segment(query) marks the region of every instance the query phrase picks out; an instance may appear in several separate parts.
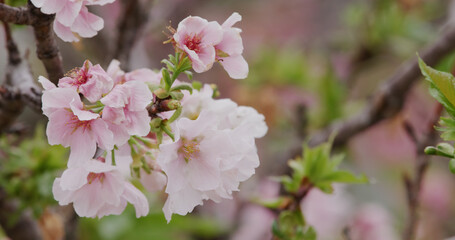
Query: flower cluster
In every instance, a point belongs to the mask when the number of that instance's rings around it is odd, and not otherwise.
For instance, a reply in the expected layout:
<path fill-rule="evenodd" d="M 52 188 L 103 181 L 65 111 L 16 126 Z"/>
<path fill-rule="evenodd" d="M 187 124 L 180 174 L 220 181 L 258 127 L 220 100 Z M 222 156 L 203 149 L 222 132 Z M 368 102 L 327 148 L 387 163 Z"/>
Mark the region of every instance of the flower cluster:
<path fill-rule="evenodd" d="M 61 177 L 55 180 L 53 188 L 54 197 L 62 205 L 72 203 L 79 216 L 96 217 L 121 213 L 129 202 L 135 206 L 137 218 L 148 213 L 149 207 L 146 196 L 129 181 L 136 179 L 150 192 L 165 190 L 168 196 L 163 209 L 166 218 L 169 222 L 173 213 L 185 215 L 206 200 L 218 201 L 232 198 L 232 193 L 239 190 L 239 184 L 252 176 L 259 165 L 255 139 L 264 136 L 268 130 L 263 117 L 255 109 L 238 105 L 229 99 L 213 99 L 216 94 L 211 85 L 196 83 L 191 84 L 176 80 L 181 72 L 193 77 L 189 70 L 204 71 L 216 60 L 220 61 L 231 76 L 245 77 L 249 69 L 241 54 L 243 49 L 238 29 L 231 26 L 241 18 L 235 12 L 222 26 L 214 22 L 210 23 L 200 17 L 189 17 L 180 24 L 171 41 L 175 43 L 176 53 L 163 62 L 167 67 L 158 72 L 144 68 L 125 73 L 120 67 L 120 63 L 114 59 L 106 71 L 99 65 L 86 61 L 82 67 L 74 69 L 61 78 L 56 86 L 44 77 L 38 78 L 44 89 L 42 98 L 43 112 L 49 119 L 47 130 L 48 142 L 53 145 L 60 144 L 71 149 L 67 167 Z M 193 43 L 177 44 L 182 37 L 192 36 Z M 246 69 L 230 68 L 244 63 Z M 213 53 L 211 60 L 202 52 Z M 200 31 L 193 32 L 197 23 Z M 232 65 L 223 63 L 241 61 Z"/>
<path fill-rule="evenodd" d="M 103 19 L 89 12 L 87 6 L 92 5 L 99 5 L 101 6 L 110 3 L 112 3 L 116 0 L 42 0 L 31 0 L 32 4 L 46 14 L 56 14 L 53 28 L 56 34 L 63 40 L 68 42 L 79 41 L 79 40 L 74 33 L 77 33 L 80 37 L 89 38 L 94 36 L 104 27 L 104 23 Z"/>
<path fill-rule="evenodd" d="M 190 16 L 179 23 L 177 30 L 173 30 L 174 33 L 173 38 L 175 46 L 183 51 L 188 55 L 192 62 L 192 66 L 195 72 L 199 73 L 204 72 L 210 69 L 215 61 L 219 61 L 231 78 L 238 79 L 246 78 L 248 74 L 248 65 L 242 55 L 243 51 L 243 46 L 242 39 L 240 35 L 241 29 L 232 26 L 241 20 L 241 15 L 235 12 L 221 25 L 215 21 L 209 22 L 203 18 Z"/>

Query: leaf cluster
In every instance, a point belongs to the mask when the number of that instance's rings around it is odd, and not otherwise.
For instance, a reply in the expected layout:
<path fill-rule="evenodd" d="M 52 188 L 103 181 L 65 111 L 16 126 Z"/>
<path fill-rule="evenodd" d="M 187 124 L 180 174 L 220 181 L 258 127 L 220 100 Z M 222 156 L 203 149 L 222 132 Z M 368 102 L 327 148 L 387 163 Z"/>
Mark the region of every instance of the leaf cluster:
<path fill-rule="evenodd" d="M 441 138 L 446 141 L 455 141 L 455 78 L 452 74 L 434 69 L 425 64 L 423 60 L 419 58 L 419 66 L 423 75 L 429 83 L 429 92 L 437 101 L 443 105 L 449 116 L 447 117 L 440 117 L 439 125 L 434 128 L 442 132 Z M 436 155 L 450 158 L 449 167 L 450 171 L 455 174 L 455 151 L 453 144 L 441 143 L 434 147 L 430 146 L 425 149 L 425 153 L 431 155 Z"/>
<path fill-rule="evenodd" d="M 357 176 L 348 171 L 340 170 L 339 166 L 344 157 L 343 155 L 331 155 L 331 141 L 312 148 L 304 144 L 303 149 L 303 155 L 289 162 L 292 172 L 291 176 L 284 176 L 279 179 L 289 196 L 284 196 L 273 202 L 269 202 L 265 205 L 270 208 L 282 210 L 272 229 L 274 234 L 278 239 L 289 240 L 299 239 L 308 240 L 316 239 L 316 233 L 313 228 L 307 226 L 299 204 L 302 199 L 312 188 L 316 187 L 326 193 L 333 193 L 333 183 L 367 183 L 368 179 L 365 175 Z"/>

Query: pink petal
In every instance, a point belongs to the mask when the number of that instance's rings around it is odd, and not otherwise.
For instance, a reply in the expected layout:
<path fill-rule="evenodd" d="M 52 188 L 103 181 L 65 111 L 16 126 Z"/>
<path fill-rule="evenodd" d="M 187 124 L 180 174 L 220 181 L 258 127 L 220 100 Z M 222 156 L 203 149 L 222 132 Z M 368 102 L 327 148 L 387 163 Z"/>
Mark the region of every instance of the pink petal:
<path fill-rule="evenodd" d="M 143 193 L 141 192 L 129 182 L 125 182 L 125 190 L 123 194 L 123 197 L 129 202 L 134 205 L 134 206 L 136 210 L 136 216 L 137 218 L 148 215 L 149 210 L 149 205 L 147 200 Z"/>
<path fill-rule="evenodd" d="M 104 27 L 104 23 L 103 19 L 89 12 L 87 8 L 83 7 L 80 13 L 71 26 L 71 30 L 78 33 L 81 37 L 89 38 L 95 36 L 99 30 L 100 30 Z"/>
<path fill-rule="evenodd" d="M 53 0 L 41 1 L 43 0 L 38 1 L 34 0 L 36 1 L 32 1 L 32 2 L 35 6 L 40 8 L 41 12 L 45 13 L 46 14 L 54 14 L 60 11 L 68 1 L 66 0 Z"/>
<path fill-rule="evenodd" d="M 76 115 L 80 121 L 86 121 L 96 119 L 100 117 L 99 114 L 88 111 L 81 109 L 83 108 L 82 103 L 80 100 L 81 99 L 73 99 L 73 100 L 70 104 L 71 110 L 73 111 L 74 115 Z"/>
<path fill-rule="evenodd" d="M 247 77 L 248 75 L 249 70 L 248 68 L 248 64 L 245 60 L 242 55 L 238 55 L 236 56 L 232 56 L 225 58 L 223 58 L 220 62 L 221 64 L 232 79 L 243 79 Z"/>
<path fill-rule="evenodd" d="M 42 86 L 44 89 L 45 90 L 50 90 L 56 88 L 56 85 L 46 78 L 42 76 L 39 76 L 38 81 Z"/>
<path fill-rule="evenodd" d="M 208 23 L 200 33 L 202 37 L 201 39 L 201 43 L 206 45 L 209 46 L 213 46 L 217 44 L 222 40 L 223 36 L 223 31 L 221 27 L 218 22 L 213 21 Z"/>
<path fill-rule="evenodd" d="M 91 135 L 86 133 L 82 132 L 82 130 L 78 129 L 71 135 L 70 139 L 71 143 L 70 144 L 71 150 L 68 162 L 68 167 L 74 167 L 83 165 L 86 161 L 92 159 L 96 151 L 97 146 L 96 141 Z"/>
<path fill-rule="evenodd" d="M 79 14 L 81 10 L 83 5 L 83 1 L 70 1 L 54 0 L 50 0 L 48 1 L 66 2 L 66 3 L 61 10 L 57 12 L 56 17 L 56 21 L 63 25 L 67 27 L 71 27 Z"/>
<path fill-rule="evenodd" d="M 114 144 L 113 133 L 108 129 L 108 125 L 106 124 L 104 120 L 100 119 L 94 119 L 91 124 L 91 128 L 96 139 L 100 147 L 105 150 L 112 150 L 114 146 Z"/>
<path fill-rule="evenodd" d="M 87 176 L 89 173 L 84 168 L 78 167 L 74 167 L 76 168 L 69 168 L 64 171 L 60 179 L 60 185 L 61 189 L 68 191 L 72 191 L 76 190 L 80 188 L 87 183 Z"/>
<path fill-rule="evenodd" d="M 70 28 L 63 25 L 57 21 L 54 21 L 53 28 L 54 31 L 56 35 L 64 41 L 67 42 L 78 42 L 79 40 L 73 33 Z"/>
<path fill-rule="evenodd" d="M 230 56 L 242 54 L 243 50 L 243 44 L 242 39 L 239 33 L 239 32 L 232 28 L 224 31 L 223 39 L 220 43 L 216 45 L 216 48 L 221 50 L 226 53 L 230 55 Z"/>
<path fill-rule="evenodd" d="M 222 25 L 223 28 L 229 28 L 231 27 L 236 23 L 242 20 L 242 18 L 240 14 L 236 12 L 234 12 Z"/>

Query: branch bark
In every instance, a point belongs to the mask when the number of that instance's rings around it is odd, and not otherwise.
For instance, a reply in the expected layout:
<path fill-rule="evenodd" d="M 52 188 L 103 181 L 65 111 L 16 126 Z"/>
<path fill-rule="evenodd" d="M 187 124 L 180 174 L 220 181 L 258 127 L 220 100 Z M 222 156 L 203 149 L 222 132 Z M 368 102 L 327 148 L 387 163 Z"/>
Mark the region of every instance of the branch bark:
<path fill-rule="evenodd" d="M 36 52 L 38 57 L 43 63 L 48 74 L 48 79 L 57 85 L 59 79 L 63 77 L 64 75 L 62 60 L 54 35 L 52 28 L 52 26 L 55 15 L 48 15 L 44 14 L 29 1 L 28 5 L 29 13 L 35 21 L 31 24 L 34 30 L 34 34 L 37 42 L 37 48 Z"/>
<path fill-rule="evenodd" d="M 424 153 L 426 147 L 434 144 L 437 138 L 437 134 L 433 126 L 436 125 L 443 110 L 442 105 L 439 105 L 434 115 L 434 119 L 428 124 L 427 129 L 428 133 L 421 139 L 418 138 L 410 125 L 405 122 L 405 129 L 408 135 L 413 141 L 415 143 L 417 156 L 416 163 L 414 170 L 414 177 L 412 180 L 408 175 L 404 175 L 404 181 L 406 189 L 409 212 L 408 217 L 408 221 L 403 238 L 405 240 L 411 240 L 415 239 L 416 235 L 417 226 L 419 219 L 418 211 L 419 207 L 419 197 L 422 186 L 423 180 L 429 166 L 429 156 Z"/>
<path fill-rule="evenodd" d="M 337 133 L 333 144 L 336 146 L 344 145 L 350 138 L 381 121 L 382 120 L 393 116 L 400 112 L 407 94 L 413 85 L 421 76 L 420 70 L 418 64 L 417 57 L 414 57 L 403 64 L 375 94 L 366 108 L 359 114 L 345 121 L 335 123 L 316 134 L 310 141 L 309 145 L 314 146 L 326 141 L 333 132 Z M 429 65 L 435 65 L 452 52 L 455 48 L 455 26 L 449 25 L 440 37 L 433 43 L 427 46 L 420 54 L 421 58 Z"/>
<path fill-rule="evenodd" d="M 124 9 L 123 13 L 118 25 L 118 35 L 116 45 L 114 51 L 113 58 L 117 59 L 121 62 L 124 62 L 125 67 L 129 68 L 126 63 L 129 63 L 130 54 L 133 47 L 144 25 L 147 21 L 148 17 L 147 11 L 148 9 L 144 7 L 140 0 L 123 0 L 121 2 L 123 6 L 122 9 Z"/>
<path fill-rule="evenodd" d="M 7 5 L 3 3 L 0 3 L 0 21 L 16 24 L 25 25 L 31 25 L 33 21 L 31 17 L 26 8 L 22 8 L 12 7 Z"/>

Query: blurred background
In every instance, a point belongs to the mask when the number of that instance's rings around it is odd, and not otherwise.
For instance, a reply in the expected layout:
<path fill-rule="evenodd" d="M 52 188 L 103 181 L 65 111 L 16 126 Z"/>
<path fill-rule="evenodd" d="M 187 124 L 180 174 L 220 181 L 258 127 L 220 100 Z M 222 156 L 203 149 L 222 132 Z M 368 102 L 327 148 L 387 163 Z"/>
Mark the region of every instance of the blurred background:
<path fill-rule="evenodd" d="M 179 21 L 190 15 L 198 16 L 221 23 L 234 12 L 239 12 L 243 18 L 236 26 L 243 30 L 244 55 L 249 64 L 250 72 L 247 80 L 231 80 L 217 63 L 212 71 L 195 75 L 195 80 L 218 85 L 222 98 L 231 98 L 240 105 L 252 106 L 265 116 L 269 129 L 268 134 L 257 142 L 261 163 L 254 177 L 241 185 L 241 190 L 233 199 L 217 204 L 207 201 L 188 216 L 174 216 L 171 223 L 167 224 L 161 210 L 166 196 L 162 194 L 150 195 L 151 215 L 137 220 L 131 207 L 123 215 L 94 219 L 79 218 L 74 231 L 77 239 L 216 239 L 257 240 L 270 239 L 274 213 L 254 203 L 259 199 L 272 199 L 280 194 L 280 186 L 272 177 L 289 173 L 287 162 L 297 148 L 314 133 L 334 122 L 355 115 L 367 104 L 371 96 L 397 69 L 407 59 L 414 58 L 424 45 L 437 38 L 448 23 L 455 24 L 455 1 L 443 0 L 222 0 L 143 0 L 147 18 L 136 33 L 129 56 L 116 55 L 122 59 L 122 68 L 131 70 L 143 67 L 158 69 L 162 67 L 160 61 L 173 51 L 171 44 L 164 45 L 166 26 L 176 27 Z M 437 103 L 429 96 L 426 83 L 419 81 L 407 96 L 404 109 L 394 117 L 385 120 L 350 139 L 348 143 L 337 150 L 347 155 L 343 167 L 358 173 L 365 173 L 372 183 L 364 185 L 337 186 L 333 195 L 327 195 L 314 189 L 302 203 L 302 209 L 309 224 L 315 227 L 319 239 L 326 240 L 344 239 L 342 232 L 349 226 L 360 231 L 377 231 L 378 240 L 401 239 L 408 211 L 402 174 L 413 174 L 416 156 L 415 144 L 407 135 L 403 127 L 405 121 L 410 123 L 418 135 L 424 135 Z M 48 172 L 38 175 L 28 187 L 32 193 L 23 204 L 23 208 L 31 208 L 42 224 L 55 233 L 63 223 L 47 206 L 55 204 L 51 192 L 52 181 L 66 160 L 64 149 L 57 147 L 47 148 L 43 128 L 46 119 L 28 110 L 20 118 L 30 135 L 37 135 L 15 147 L 17 164 L 8 170 L 4 166 L 0 173 L 19 171 L 29 160 L 40 165 L 46 158 Z M 455 235 L 455 178 L 448 169 L 446 161 L 434 158 L 424 181 L 421 193 L 421 222 L 418 226 L 418 239 L 445 239 Z M 86 58 L 106 68 L 117 50 L 118 25 L 124 6 L 120 0 L 104 7 L 93 8 L 105 21 L 105 28 L 94 38 L 72 44 L 59 42 L 66 72 L 80 66 Z M 33 32 L 27 27 L 15 27 L 13 34 L 23 54 L 27 54 L 35 77 L 46 74 L 35 54 Z M 455 55 L 451 54 L 437 67 L 441 70 L 452 72 Z M 19 195 L 28 192 L 18 183 L 10 181 L 5 183 Z M 0 74 L 5 73 L 6 51 L 0 49 Z M 1 137 L 0 148 L 7 148 L 6 137 Z M 4 46 L 4 33 L 0 30 L 0 46 Z"/>

